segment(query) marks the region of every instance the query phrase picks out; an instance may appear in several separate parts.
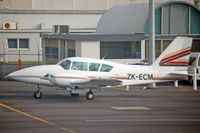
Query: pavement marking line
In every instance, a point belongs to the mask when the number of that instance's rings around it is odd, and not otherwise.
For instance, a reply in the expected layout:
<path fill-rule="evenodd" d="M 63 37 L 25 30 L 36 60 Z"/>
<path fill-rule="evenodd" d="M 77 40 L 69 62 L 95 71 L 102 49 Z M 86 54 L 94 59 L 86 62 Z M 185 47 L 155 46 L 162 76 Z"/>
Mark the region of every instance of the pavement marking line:
<path fill-rule="evenodd" d="M 121 111 L 132 110 L 151 110 L 151 108 L 146 107 L 142 106 L 130 107 L 112 107 L 111 105 L 111 108 L 117 110 Z"/>
<path fill-rule="evenodd" d="M 200 119 L 109 119 L 111 120 L 107 119 L 102 120 L 104 119 L 100 120 L 86 120 L 86 122 L 164 122 L 162 121 L 167 122 L 200 122 Z"/>
<path fill-rule="evenodd" d="M 0 96 L 16 96 L 16 93 L 1 93 Z"/>
<path fill-rule="evenodd" d="M 3 82 L 1 82 L 0 86 L 22 86 L 22 84 L 16 82 L 12 82 L 12 84 L 8 82 L 9 83 Z"/>
<path fill-rule="evenodd" d="M 33 119 L 40 122 L 54 127 L 59 128 L 59 129 L 64 131 L 68 133 L 77 133 L 75 131 L 68 129 L 64 127 L 60 127 L 60 126 L 56 124 L 43 119 L 38 117 L 25 112 L 21 111 L 17 109 L 2 103 L 0 103 L 0 107 L 3 107 L 7 109 L 18 113 L 25 116 Z"/>

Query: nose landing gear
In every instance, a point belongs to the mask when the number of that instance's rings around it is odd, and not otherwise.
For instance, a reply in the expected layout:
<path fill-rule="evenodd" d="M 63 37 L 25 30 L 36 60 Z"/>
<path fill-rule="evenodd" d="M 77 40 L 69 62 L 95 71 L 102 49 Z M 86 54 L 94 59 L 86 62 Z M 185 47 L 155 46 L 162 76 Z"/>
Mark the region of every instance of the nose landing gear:
<path fill-rule="evenodd" d="M 34 92 L 34 98 L 36 99 L 40 99 L 42 96 L 42 92 L 39 90 L 41 89 L 38 85 L 38 90 Z"/>

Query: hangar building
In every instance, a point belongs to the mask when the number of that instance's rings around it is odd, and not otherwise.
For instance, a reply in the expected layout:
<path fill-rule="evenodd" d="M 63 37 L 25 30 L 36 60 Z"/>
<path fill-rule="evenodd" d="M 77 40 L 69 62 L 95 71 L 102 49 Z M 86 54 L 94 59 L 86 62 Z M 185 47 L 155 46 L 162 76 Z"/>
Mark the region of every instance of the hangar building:
<path fill-rule="evenodd" d="M 105 57 L 107 59 L 123 63 L 137 63 L 144 59 L 148 59 L 147 54 L 148 42 L 146 41 L 148 30 L 148 0 L 83 0 L 59 0 L 55 2 L 55 0 L 43 0 L 38 1 L 32 0 L 6 0 L 2 0 L 0 3 L 0 62 L 15 62 L 20 57 L 23 62 L 33 62 L 54 63 L 66 57 L 77 56 L 99 58 Z M 154 1 L 163 3 L 156 5 L 156 55 L 158 56 L 176 35 L 192 36 L 195 40 L 193 43 L 195 48 L 192 49 L 196 50 L 199 45 L 199 27 L 200 17 L 199 8 L 194 6 L 196 0 L 184 0 L 179 2 L 166 0 L 156 0 Z M 69 32 L 60 34 L 60 32 L 52 33 L 52 29 L 53 25 L 69 25 Z M 88 8 L 87 2 L 91 4 Z"/>
<path fill-rule="evenodd" d="M 58 56 L 53 57 L 57 59 L 61 59 L 61 54 L 65 57 L 78 56 L 82 57 L 101 58 L 105 56 L 105 60 L 106 59 L 122 63 L 139 63 L 143 60 L 148 59 L 148 43 L 147 39 L 148 35 L 148 27 L 149 22 L 148 17 L 148 4 L 127 4 L 129 5 L 116 6 L 107 11 L 100 19 L 97 25 L 96 33 L 71 33 L 61 34 L 57 33 L 43 34 L 44 60 L 48 61 L 53 58 L 49 54 L 51 47 L 55 49 L 55 43 L 49 43 L 50 40 L 58 41 L 58 45 L 56 46 L 58 49 Z M 175 37 L 179 35 L 184 36 L 188 36 L 193 38 L 193 46 L 192 51 L 200 51 L 200 10 L 192 4 L 186 2 L 178 1 L 172 1 L 156 5 L 155 16 L 155 27 L 156 37 L 155 52 L 157 58 L 162 52 Z"/>

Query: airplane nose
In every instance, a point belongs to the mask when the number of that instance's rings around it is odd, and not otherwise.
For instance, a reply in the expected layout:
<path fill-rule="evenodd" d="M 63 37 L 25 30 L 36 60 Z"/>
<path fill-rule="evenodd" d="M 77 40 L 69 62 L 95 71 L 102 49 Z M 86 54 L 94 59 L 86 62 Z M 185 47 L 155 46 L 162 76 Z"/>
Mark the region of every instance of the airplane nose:
<path fill-rule="evenodd" d="M 61 71 L 63 70 L 62 67 L 61 67 L 57 65 L 43 65 L 39 66 L 35 66 L 26 68 L 19 70 L 18 70 L 7 75 L 6 78 L 7 78 L 20 81 L 27 81 L 29 79 L 34 79 L 34 80 L 38 78 L 38 79 L 42 79 L 40 78 L 42 77 L 46 74 L 51 73 L 57 71 Z M 47 78 L 52 75 L 46 75 L 45 79 L 46 78 Z"/>
<path fill-rule="evenodd" d="M 14 79 L 15 79 L 15 77 L 19 75 L 18 72 L 19 71 L 14 71 L 16 72 L 13 72 L 9 74 L 6 76 L 5 77 L 5 78 Z"/>

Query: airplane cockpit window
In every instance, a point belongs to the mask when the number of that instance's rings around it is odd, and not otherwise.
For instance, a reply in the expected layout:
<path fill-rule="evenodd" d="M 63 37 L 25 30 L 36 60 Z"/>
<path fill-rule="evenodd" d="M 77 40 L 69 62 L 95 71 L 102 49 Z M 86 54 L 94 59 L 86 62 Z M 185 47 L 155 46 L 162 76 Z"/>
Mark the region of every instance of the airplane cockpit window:
<path fill-rule="evenodd" d="M 72 64 L 72 65 L 71 69 L 74 70 L 87 71 L 88 65 L 88 63 L 86 62 L 76 62 L 75 60 Z"/>
<path fill-rule="evenodd" d="M 71 61 L 69 60 L 65 60 L 63 61 L 59 64 L 59 65 L 63 67 L 65 70 L 69 70 L 70 69 Z"/>
<path fill-rule="evenodd" d="M 98 71 L 100 66 L 100 64 L 98 63 L 89 63 L 89 71 Z"/>
<path fill-rule="evenodd" d="M 104 64 L 102 64 L 100 71 L 103 72 L 110 72 L 112 70 L 113 66 L 108 65 Z"/>

